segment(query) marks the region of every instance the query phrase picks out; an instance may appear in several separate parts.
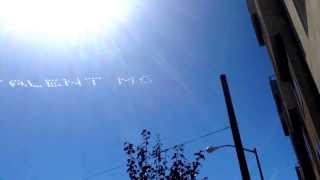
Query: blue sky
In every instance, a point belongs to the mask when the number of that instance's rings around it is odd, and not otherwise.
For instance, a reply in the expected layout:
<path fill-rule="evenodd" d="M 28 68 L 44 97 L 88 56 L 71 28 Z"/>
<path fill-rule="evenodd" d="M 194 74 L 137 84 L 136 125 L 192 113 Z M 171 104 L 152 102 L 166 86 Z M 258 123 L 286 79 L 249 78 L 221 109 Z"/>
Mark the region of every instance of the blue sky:
<path fill-rule="evenodd" d="M 297 180 L 294 170 L 296 160 L 288 138 L 283 134 L 269 87 L 268 78 L 273 72 L 265 49 L 258 46 L 247 10 L 245 1 L 187 0 L 141 0 L 135 8 L 135 14 L 125 23 L 117 24 L 112 36 L 108 35 L 71 45 L 58 43 L 22 40 L 1 32 L 0 51 L 0 79 L 1 97 L 0 110 L 1 114 L 0 125 L 0 178 L 6 180 L 81 180 L 85 177 L 100 171 L 125 164 L 126 158 L 122 150 L 123 141 L 139 142 L 138 133 L 145 128 L 151 130 L 153 134 L 160 134 L 165 144 L 170 146 L 226 126 L 228 121 L 219 79 L 220 73 L 227 73 L 244 145 L 249 148 L 257 148 L 260 154 L 266 180 Z M 202 168 L 201 175 L 214 179 L 239 180 L 240 176 L 235 152 L 229 148 L 209 155 Z M 231 131 L 226 131 L 185 146 L 188 154 L 211 145 L 232 144 Z M 52 79 L 76 79 L 78 76 L 82 82 L 82 87 L 46 88 L 44 80 Z M 112 179 L 128 179 L 124 167 L 91 179 L 93 180 Z M 43 88 L 12 88 L 7 84 L 11 80 L 22 80 L 42 84 Z M 249 153 L 247 157 L 253 179 L 259 179 L 254 157 Z M 135 83 L 119 86 L 119 78 L 135 78 Z M 102 77 L 94 87 L 85 77 Z M 140 79 L 147 76 L 153 80 L 142 84 Z"/>

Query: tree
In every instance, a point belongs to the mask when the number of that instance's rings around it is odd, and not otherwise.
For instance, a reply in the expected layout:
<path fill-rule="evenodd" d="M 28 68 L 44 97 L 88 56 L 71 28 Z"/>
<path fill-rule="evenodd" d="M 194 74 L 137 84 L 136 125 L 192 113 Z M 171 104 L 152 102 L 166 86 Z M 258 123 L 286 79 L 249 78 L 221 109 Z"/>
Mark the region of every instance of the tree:
<path fill-rule="evenodd" d="M 164 149 L 159 137 L 157 137 L 154 146 L 150 145 L 151 134 L 148 130 L 144 129 L 141 133 L 142 139 L 142 143 L 136 146 L 133 144 L 126 142 L 124 144 L 124 150 L 127 156 L 127 172 L 131 180 L 196 180 L 200 170 L 201 163 L 205 158 L 204 151 L 200 151 L 194 154 L 195 158 L 192 162 L 188 162 L 188 161 L 184 154 L 184 145 L 177 145 L 172 148 Z M 173 152 L 171 156 L 169 156 L 169 150 L 172 150 Z M 168 156 L 170 157 L 170 162 L 166 161 Z"/>

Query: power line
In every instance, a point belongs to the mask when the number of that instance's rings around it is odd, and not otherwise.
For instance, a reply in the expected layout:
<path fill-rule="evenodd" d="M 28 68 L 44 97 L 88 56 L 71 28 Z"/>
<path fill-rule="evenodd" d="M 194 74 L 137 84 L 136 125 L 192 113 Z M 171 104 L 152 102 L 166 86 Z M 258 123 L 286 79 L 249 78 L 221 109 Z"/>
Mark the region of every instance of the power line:
<path fill-rule="evenodd" d="M 115 166 L 111 168 L 98 172 L 97 172 L 86 177 L 81 180 L 86 180 L 99 176 L 109 173 L 116 170 L 120 169 L 124 167 L 124 165 L 117 165 L 119 166 Z"/>
<path fill-rule="evenodd" d="M 165 152 L 175 148 L 177 146 L 181 145 L 185 145 L 193 143 L 200 140 L 201 139 L 205 138 L 218 133 L 228 130 L 231 127 L 227 126 L 226 127 L 213 131 L 203 135 L 197 137 L 183 142 L 179 144 L 173 145 L 175 146 L 170 146 L 170 147 L 163 150 Z M 119 165 L 111 168 L 100 171 L 90 175 L 86 177 L 81 179 L 82 180 L 88 180 L 95 177 L 107 174 L 113 171 L 123 168 L 126 165 Z"/>
<path fill-rule="evenodd" d="M 167 148 L 162 151 L 167 151 L 173 149 L 178 145 L 185 145 L 193 143 L 199 140 L 215 134 L 222 132 L 230 128 L 228 127 L 230 126 L 227 126 L 221 129 L 217 129 L 219 130 L 213 131 L 208 133 L 192 139 L 185 141 L 179 144 L 177 144 L 168 148 Z"/>

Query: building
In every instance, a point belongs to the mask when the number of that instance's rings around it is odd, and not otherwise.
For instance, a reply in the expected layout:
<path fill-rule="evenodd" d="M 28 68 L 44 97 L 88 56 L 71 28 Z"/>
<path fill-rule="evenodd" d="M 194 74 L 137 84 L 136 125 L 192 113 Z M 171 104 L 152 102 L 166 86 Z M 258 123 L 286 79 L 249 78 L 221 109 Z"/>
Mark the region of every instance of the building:
<path fill-rule="evenodd" d="M 249 10 L 258 41 L 261 46 L 265 46 L 270 56 L 274 68 L 275 76 L 270 79 L 271 88 L 273 93 L 284 131 L 285 135 L 290 137 L 298 160 L 296 167 L 297 173 L 301 180 L 320 180 L 320 76 L 320 0 L 247 0 Z"/>

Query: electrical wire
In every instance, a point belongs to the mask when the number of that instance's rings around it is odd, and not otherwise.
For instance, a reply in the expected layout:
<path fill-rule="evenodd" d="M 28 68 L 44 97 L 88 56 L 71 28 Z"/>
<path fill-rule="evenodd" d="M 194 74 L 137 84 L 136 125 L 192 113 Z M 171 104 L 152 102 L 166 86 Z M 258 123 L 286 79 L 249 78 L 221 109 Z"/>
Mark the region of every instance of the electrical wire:
<path fill-rule="evenodd" d="M 82 180 L 86 180 L 99 176 L 104 175 L 113 171 L 120 169 L 124 167 L 124 165 L 117 165 L 119 166 L 115 166 L 111 168 L 100 171 L 90 175 L 82 179 Z"/>
<path fill-rule="evenodd" d="M 175 146 L 170 146 L 170 147 L 163 150 L 163 152 L 166 152 L 173 149 L 177 146 L 181 145 L 185 146 L 184 145 L 190 144 L 212 135 L 228 130 L 231 127 L 227 126 L 226 127 L 216 130 L 200 136 L 183 142 L 179 144 L 173 145 Z M 82 180 L 88 180 L 98 176 L 104 175 L 116 170 L 120 169 L 126 166 L 124 165 L 120 165 L 112 167 L 111 168 L 100 171 L 90 175 L 86 177 L 81 179 Z"/>
<path fill-rule="evenodd" d="M 173 149 L 177 146 L 182 145 L 182 146 L 193 143 L 199 140 L 215 134 L 222 132 L 230 128 L 231 127 L 227 126 L 221 129 L 219 129 L 215 131 L 210 132 L 206 134 L 200 136 L 193 139 L 188 140 L 183 142 L 179 144 L 177 144 L 168 148 L 167 148 L 162 151 L 167 151 Z"/>

